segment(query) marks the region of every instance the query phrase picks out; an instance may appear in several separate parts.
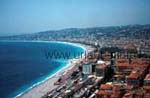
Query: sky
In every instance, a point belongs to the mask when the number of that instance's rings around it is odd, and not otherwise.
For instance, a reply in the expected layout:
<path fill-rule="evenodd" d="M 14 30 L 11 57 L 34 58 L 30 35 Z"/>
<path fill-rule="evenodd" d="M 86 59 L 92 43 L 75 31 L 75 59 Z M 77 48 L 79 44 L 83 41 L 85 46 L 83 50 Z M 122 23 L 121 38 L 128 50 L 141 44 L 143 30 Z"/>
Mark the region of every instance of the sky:
<path fill-rule="evenodd" d="M 67 28 L 82 28 L 91 27 L 112 26 L 126 25 L 135 24 L 150 24 L 150 0 L 0 0 L 0 35 L 10 35 L 17 34 L 32 33 L 41 31 L 52 30 L 57 30 Z"/>

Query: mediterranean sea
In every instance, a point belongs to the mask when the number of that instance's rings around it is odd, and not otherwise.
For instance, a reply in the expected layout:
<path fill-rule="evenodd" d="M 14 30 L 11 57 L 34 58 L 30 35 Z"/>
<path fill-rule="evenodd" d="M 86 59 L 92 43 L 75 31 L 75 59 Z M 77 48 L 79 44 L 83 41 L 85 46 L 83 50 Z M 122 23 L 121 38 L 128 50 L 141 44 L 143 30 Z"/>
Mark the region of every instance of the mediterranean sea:
<path fill-rule="evenodd" d="M 81 55 L 84 51 L 84 49 L 78 46 L 70 44 L 55 42 L 30 42 L 8 41 L 1 41 L 0 44 L 0 98 L 12 98 L 32 87 L 34 85 L 49 77 L 55 73 L 60 70 L 68 64 L 68 59 L 72 59 Z M 69 53 L 66 56 L 62 53 L 67 53 L 65 52 Z M 63 56 L 59 56 L 62 55 L 63 54 Z"/>

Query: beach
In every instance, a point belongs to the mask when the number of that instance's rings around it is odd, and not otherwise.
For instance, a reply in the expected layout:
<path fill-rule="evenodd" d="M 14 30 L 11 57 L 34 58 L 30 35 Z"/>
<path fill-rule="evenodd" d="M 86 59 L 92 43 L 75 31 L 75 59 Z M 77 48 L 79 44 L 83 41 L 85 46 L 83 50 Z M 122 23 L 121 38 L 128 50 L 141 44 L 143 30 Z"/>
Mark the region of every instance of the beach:
<path fill-rule="evenodd" d="M 70 70 L 73 70 L 77 62 L 78 63 L 80 62 L 82 58 L 78 58 L 80 59 L 72 59 L 68 60 L 69 63 L 64 67 L 57 72 L 41 82 L 37 84 L 31 88 L 30 88 L 25 92 L 21 94 L 20 94 L 16 97 L 21 98 L 40 98 L 51 91 L 59 87 L 59 85 L 54 85 L 54 84 L 62 75 L 70 72 Z M 66 44 L 70 44 L 83 48 L 86 53 L 90 51 L 91 50 L 92 50 L 90 46 L 88 46 L 81 44 L 72 43 L 64 42 Z M 83 54 L 84 56 L 84 53 Z"/>
<path fill-rule="evenodd" d="M 62 69 L 53 75 L 48 78 L 48 79 L 33 87 L 21 95 L 18 96 L 18 98 L 40 98 L 47 93 L 54 89 L 58 87 L 58 85 L 54 85 L 54 83 L 58 80 L 62 73 L 63 73 L 72 67 L 73 66 L 67 65 L 67 67 Z"/>

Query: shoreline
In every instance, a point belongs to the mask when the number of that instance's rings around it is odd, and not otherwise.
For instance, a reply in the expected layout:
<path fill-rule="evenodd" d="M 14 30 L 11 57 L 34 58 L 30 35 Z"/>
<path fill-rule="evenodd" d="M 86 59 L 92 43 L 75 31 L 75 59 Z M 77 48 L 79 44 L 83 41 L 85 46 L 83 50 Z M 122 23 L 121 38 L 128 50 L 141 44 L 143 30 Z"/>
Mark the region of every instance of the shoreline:
<path fill-rule="evenodd" d="M 60 75 L 61 77 L 63 73 L 65 73 L 70 70 L 70 69 L 75 67 L 75 63 L 73 66 L 72 62 L 76 63 L 80 62 L 80 59 L 72 58 L 74 59 L 69 59 L 67 62 L 69 63 L 67 64 L 62 68 L 60 69 L 55 73 L 49 76 L 43 80 L 35 84 L 29 88 L 27 89 L 23 92 L 22 92 L 16 96 L 14 97 L 21 98 L 40 98 L 44 95 L 58 87 L 60 85 L 54 85 L 54 81 L 55 83 L 60 77 Z M 75 43 L 66 42 L 54 41 L 23 41 L 26 42 L 50 42 L 61 43 L 71 45 L 78 47 L 81 47 L 84 51 L 85 52 L 81 55 L 84 55 L 91 46 L 83 45 L 85 44 Z"/>
<path fill-rule="evenodd" d="M 57 72 L 47 77 L 47 78 L 35 84 L 31 87 L 29 88 L 23 92 L 19 94 L 17 96 L 15 96 L 16 98 L 26 98 L 26 94 L 30 93 L 30 92 L 32 89 L 35 89 L 37 87 L 45 83 L 43 83 L 48 81 L 51 80 L 53 78 L 54 80 L 53 81 L 55 81 L 55 80 L 57 81 L 59 79 L 59 75 L 61 72 L 62 71 L 65 70 L 67 68 L 68 68 L 70 63 L 69 63 L 65 66 L 59 70 Z M 41 97 L 36 97 L 36 98 L 41 98 Z M 56 87 L 51 89 L 55 89 Z M 30 98 L 32 98 L 31 95 Z M 54 78 L 55 78 L 55 79 Z M 56 86 L 57 86 L 57 85 Z M 27 95 L 28 96 L 28 95 Z M 34 98 L 34 97 L 33 97 Z"/>

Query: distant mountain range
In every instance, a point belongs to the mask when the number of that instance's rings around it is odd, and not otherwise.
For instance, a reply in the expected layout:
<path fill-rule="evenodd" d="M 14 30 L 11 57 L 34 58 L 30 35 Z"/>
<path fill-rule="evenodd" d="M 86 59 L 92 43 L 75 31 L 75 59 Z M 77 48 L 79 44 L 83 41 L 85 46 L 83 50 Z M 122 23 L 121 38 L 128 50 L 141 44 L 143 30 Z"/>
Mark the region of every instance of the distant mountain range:
<path fill-rule="evenodd" d="M 82 39 L 89 37 L 93 37 L 97 39 L 100 37 L 127 37 L 136 38 L 140 38 L 142 37 L 146 39 L 150 39 L 150 24 L 146 25 L 133 25 L 121 26 L 117 26 L 101 27 L 85 28 L 72 28 L 60 30 L 55 30 L 39 32 L 30 34 L 26 34 L 10 36 L 6 36 L 0 37 L 0 40 L 63 40 L 76 39 L 80 38 L 79 39 L 83 38 Z"/>

